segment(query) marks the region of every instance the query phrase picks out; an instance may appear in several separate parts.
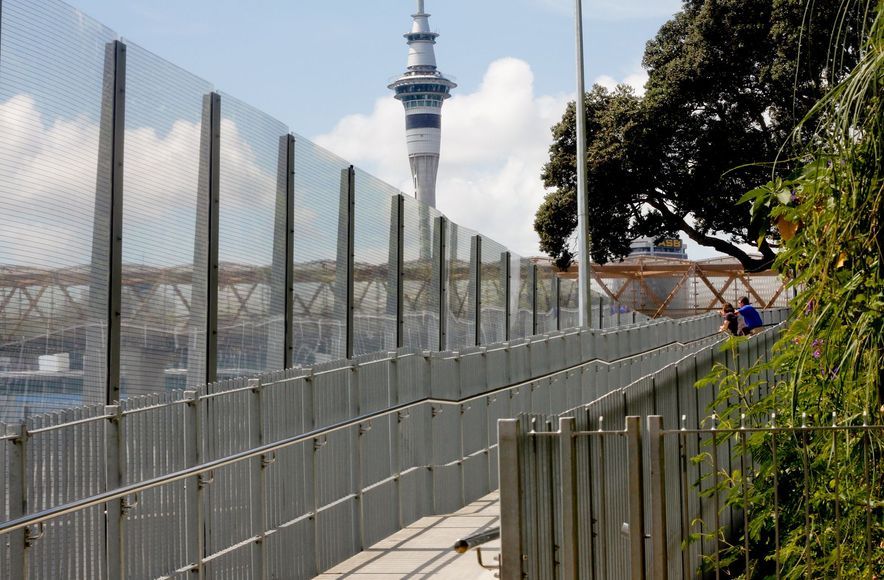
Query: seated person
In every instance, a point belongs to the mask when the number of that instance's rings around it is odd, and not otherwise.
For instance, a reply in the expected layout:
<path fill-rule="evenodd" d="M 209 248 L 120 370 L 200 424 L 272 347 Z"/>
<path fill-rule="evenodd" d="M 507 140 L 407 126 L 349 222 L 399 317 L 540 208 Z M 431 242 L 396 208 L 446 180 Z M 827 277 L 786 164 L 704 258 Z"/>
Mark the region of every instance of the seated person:
<path fill-rule="evenodd" d="M 723 323 L 720 329 L 721 333 L 726 331 L 733 335 L 737 335 L 738 333 L 739 316 L 735 311 L 731 303 L 727 303 L 723 308 L 721 312 L 723 319 Z"/>
<path fill-rule="evenodd" d="M 754 330 L 763 327 L 763 322 L 759 313 L 749 302 L 748 298 L 744 296 L 740 298 L 739 303 L 740 307 L 736 311 L 743 316 L 745 326 L 740 332 L 741 335 L 748 336 L 752 334 Z"/>

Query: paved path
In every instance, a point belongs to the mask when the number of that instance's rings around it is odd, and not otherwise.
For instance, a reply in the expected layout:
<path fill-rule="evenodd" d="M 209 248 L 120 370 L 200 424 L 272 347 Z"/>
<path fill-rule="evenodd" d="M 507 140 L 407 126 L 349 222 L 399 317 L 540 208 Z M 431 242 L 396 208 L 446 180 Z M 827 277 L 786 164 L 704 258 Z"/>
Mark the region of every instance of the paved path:
<path fill-rule="evenodd" d="M 406 578 L 447 578 L 459 580 L 487 580 L 495 578 L 492 572 L 484 570 L 479 566 L 474 551 L 460 556 L 452 551 L 452 547 L 455 541 L 478 531 L 498 526 L 499 522 L 499 506 L 498 493 L 494 492 L 450 515 L 425 517 L 317 577 L 321 579 L 343 578 L 357 580 L 401 579 Z M 487 551 L 483 550 L 483 557 L 487 564 L 496 562 L 492 559 L 499 553 L 499 541 L 486 544 Z"/>

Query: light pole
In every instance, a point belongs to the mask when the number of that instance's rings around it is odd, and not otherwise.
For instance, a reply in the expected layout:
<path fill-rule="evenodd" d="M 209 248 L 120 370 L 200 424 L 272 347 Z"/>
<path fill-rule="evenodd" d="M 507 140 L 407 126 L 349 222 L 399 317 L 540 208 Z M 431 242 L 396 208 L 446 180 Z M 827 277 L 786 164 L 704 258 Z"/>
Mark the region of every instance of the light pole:
<path fill-rule="evenodd" d="M 577 72 L 577 94 L 575 108 L 576 123 L 577 173 L 578 239 L 578 310 L 580 327 L 590 327 L 591 300 L 590 283 L 591 278 L 590 265 L 590 241 L 588 225 L 588 194 L 586 184 L 586 130 L 584 105 L 585 95 L 583 41 L 582 0 L 576 0 L 576 50 Z"/>

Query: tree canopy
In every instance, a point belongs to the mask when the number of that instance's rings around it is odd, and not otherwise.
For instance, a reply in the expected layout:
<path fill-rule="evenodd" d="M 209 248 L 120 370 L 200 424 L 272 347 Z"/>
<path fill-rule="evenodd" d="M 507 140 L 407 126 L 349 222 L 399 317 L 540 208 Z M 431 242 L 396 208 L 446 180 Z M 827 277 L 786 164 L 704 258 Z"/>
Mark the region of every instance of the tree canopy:
<path fill-rule="evenodd" d="M 643 235 L 658 238 L 684 232 L 692 241 L 737 258 L 749 270 L 767 269 L 773 262 L 778 239 L 767 215 L 751 214 L 748 204 L 736 204 L 744 193 L 794 169 L 787 159 L 800 150 L 801 142 L 789 138 L 793 129 L 827 91 L 837 84 L 856 64 L 863 27 L 869 16 L 859 8 L 838 11 L 841 3 L 806 0 L 686 0 L 682 10 L 666 23 L 646 46 L 643 62 L 649 76 L 643 96 L 624 85 L 610 91 L 595 85 L 584 100 L 587 123 L 587 171 L 592 259 L 602 264 L 628 255 L 630 241 Z M 553 257 L 559 267 L 566 267 L 575 256 L 570 242 L 576 225 L 576 144 L 575 107 L 573 101 L 553 130 L 554 141 L 541 178 L 549 190 L 536 214 L 535 227 L 541 238 L 541 249 Z M 761 257 L 752 257 L 737 245 L 757 243 Z"/>

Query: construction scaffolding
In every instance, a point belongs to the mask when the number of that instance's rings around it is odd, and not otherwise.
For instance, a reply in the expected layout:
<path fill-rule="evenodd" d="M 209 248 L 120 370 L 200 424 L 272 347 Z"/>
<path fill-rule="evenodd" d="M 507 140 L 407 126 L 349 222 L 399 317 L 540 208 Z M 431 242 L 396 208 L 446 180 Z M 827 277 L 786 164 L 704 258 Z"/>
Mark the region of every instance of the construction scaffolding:
<path fill-rule="evenodd" d="M 656 257 L 640 257 L 617 263 L 592 266 L 593 287 L 624 306 L 651 317 L 683 317 L 717 310 L 727 303 L 736 305 L 740 297 L 745 296 L 758 308 L 786 307 L 793 290 L 787 291 L 787 280 L 774 270 L 749 273 L 734 258 L 717 258 L 701 261 L 693 261 Z M 577 276 L 576 266 L 572 266 L 567 272 L 559 273 L 562 278 L 573 278 Z"/>

